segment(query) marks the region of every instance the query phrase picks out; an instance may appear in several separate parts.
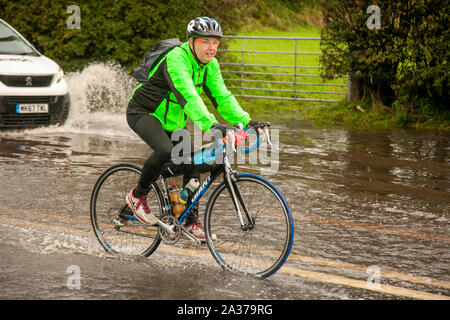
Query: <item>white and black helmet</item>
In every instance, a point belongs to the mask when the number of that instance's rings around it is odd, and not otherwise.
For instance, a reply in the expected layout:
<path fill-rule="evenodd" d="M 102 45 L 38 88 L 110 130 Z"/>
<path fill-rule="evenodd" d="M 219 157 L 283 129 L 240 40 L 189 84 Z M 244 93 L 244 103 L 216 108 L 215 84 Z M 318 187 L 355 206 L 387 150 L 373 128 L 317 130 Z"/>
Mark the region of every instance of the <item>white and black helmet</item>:
<path fill-rule="evenodd" d="M 191 37 L 213 37 L 222 38 L 223 34 L 222 30 L 218 22 L 211 18 L 207 17 L 199 17 L 188 22 L 186 34 L 188 40 Z"/>

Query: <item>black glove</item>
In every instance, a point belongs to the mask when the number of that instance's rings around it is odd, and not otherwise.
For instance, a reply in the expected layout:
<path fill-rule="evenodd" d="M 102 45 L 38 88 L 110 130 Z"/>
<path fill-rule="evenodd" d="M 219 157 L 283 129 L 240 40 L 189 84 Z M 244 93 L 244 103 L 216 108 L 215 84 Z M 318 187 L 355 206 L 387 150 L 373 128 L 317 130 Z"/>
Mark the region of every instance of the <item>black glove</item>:
<path fill-rule="evenodd" d="M 221 132 L 222 138 L 226 136 L 227 132 L 227 127 L 224 125 L 219 123 L 215 123 L 211 128 L 211 131 L 214 135 L 214 131 L 217 130 Z"/>
<path fill-rule="evenodd" d="M 247 129 L 251 128 L 258 129 L 256 128 L 261 128 L 267 126 L 267 123 L 256 121 L 251 120 L 251 121 L 248 122 L 246 126 Z"/>

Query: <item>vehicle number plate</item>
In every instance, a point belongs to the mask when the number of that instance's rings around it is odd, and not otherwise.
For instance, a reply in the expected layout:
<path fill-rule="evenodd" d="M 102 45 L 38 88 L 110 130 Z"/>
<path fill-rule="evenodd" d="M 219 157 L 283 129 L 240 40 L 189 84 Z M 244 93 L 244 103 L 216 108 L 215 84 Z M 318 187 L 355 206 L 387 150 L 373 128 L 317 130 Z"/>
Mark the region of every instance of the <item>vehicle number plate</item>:
<path fill-rule="evenodd" d="M 30 113 L 48 113 L 49 109 L 48 104 L 17 104 L 16 107 L 16 112 L 17 114 Z"/>

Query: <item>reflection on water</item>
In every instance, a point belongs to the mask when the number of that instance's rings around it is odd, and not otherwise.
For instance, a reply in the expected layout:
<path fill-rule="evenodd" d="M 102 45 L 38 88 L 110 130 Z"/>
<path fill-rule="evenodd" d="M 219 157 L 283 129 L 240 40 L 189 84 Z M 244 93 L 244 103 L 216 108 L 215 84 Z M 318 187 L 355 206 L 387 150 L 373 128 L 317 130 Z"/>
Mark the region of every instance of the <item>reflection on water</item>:
<path fill-rule="evenodd" d="M 409 267 L 422 272 L 425 268 L 445 279 L 449 279 L 449 255 L 450 169 L 450 134 L 440 132 L 421 132 L 406 130 L 320 130 L 309 128 L 301 129 L 291 128 L 283 135 L 279 179 L 289 194 L 289 201 L 298 215 L 304 214 L 309 221 L 319 221 L 320 216 L 323 225 L 300 223 L 305 229 L 299 233 L 303 243 L 301 249 L 312 255 L 320 252 L 323 257 L 341 258 L 345 261 L 356 261 L 399 268 Z M 398 234 L 409 235 L 410 239 L 401 239 Z M 425 241 L 434 238 L 438 241 Z"/>

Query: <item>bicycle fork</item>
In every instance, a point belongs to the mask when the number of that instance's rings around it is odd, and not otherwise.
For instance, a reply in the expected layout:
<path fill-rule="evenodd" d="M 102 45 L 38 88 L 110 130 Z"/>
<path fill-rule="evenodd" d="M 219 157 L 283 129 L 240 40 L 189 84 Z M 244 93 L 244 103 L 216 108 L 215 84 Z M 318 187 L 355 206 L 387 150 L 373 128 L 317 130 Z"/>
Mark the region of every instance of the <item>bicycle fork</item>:
<path fill-rule="evenodd" d="M 227 188 L 232 199 L 233 204 L 235 208 L 236 214 L 241 226 L 242 231 L 252 230 L 254 227 L 255 221 L 250 215 L 248 209 L 242 196 L 236 184 L 236 179 L 233 172 L 229 166 L 226 167 L 224 174 L 224 180 Z M 244 212 L 247 222 L 245 222 L 241 211 L 240 206 L 241 206 Z"/>

